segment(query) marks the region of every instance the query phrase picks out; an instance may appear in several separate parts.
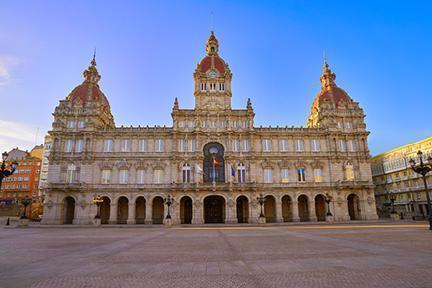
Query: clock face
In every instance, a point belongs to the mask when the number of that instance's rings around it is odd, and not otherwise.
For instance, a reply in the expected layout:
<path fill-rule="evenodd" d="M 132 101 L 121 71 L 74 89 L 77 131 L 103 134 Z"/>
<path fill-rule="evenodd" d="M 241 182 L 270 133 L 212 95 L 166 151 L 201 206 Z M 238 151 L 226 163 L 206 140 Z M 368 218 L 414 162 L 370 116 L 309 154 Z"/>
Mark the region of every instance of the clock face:
<path fill-rule="evenodd" d="M 218 75 L 217 74 L 215 71 L 210 71 L 208 74 L 209 77 L 214 78 Z"/>

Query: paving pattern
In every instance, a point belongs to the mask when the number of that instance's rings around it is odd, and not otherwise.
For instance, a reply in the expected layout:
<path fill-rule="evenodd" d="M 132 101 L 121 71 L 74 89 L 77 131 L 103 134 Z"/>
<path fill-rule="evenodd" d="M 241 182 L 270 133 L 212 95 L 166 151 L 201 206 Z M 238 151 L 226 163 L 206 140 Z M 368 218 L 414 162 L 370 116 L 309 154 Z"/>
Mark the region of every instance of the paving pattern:
<path fill-rule="evenodd" d="M 307 225 L 264 227 L 243 226 L 231 227 L 123 228 L 80 228 L 72 227 L 9 229 L 0 229 L 0 287 L 54 287 L 58 288 L 69 287 L 185 287 L 189 288 L 198 287 L 297 287 L 348 288 L 367 287 L 415 287 L 432 288 L 432 231 L 428 230 L 426 225 L 360 225 L 323 226 Z"/>

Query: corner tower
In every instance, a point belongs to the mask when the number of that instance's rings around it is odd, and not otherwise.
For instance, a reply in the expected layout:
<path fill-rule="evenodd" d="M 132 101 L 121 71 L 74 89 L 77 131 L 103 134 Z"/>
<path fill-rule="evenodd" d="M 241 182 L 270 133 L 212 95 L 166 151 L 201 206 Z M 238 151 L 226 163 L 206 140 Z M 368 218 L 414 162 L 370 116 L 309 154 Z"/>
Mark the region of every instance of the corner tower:
<path fill-rule="evenodd" d="M 212 30 L 211 34 L 206 43 L 206 56 L 198 63 L 194 73 L 194 84 L 195 108 L 197 110 L 231 110 L 231 85 L 232 75 L 228 66 L 225 62 L 219 55 L 219 44 Z"/>

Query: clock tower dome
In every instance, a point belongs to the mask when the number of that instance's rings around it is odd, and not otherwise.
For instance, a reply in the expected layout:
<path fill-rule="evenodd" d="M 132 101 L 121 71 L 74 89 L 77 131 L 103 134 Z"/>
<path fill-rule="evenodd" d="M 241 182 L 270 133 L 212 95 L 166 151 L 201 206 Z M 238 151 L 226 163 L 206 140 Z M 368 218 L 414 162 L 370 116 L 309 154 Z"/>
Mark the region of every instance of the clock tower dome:
<path fill-rule="evenodd" d="M 212 30 L 211 34 L 206 43 L 206 56 L 198 63 L 194 73 L 194 82 L 195 110 L 231 110 L 231 83 L 232 75 L 228 65 L 219 55 L 219 44 Z"/>

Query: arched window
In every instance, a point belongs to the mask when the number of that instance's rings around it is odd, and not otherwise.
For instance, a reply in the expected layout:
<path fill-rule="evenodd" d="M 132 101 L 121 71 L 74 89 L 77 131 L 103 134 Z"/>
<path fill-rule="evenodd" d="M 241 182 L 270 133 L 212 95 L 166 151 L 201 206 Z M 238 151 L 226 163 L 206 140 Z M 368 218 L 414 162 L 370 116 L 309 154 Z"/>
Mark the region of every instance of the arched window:
<path fill-rule="evenodd" d="M 203 150 L 204 154 L 203 169 L 204 175 L 204 182 L 210 183 L 213 182 L 225 182 L 225 173 L 224 152 L 224 148 L 221 144 L 214 142 L 205 145 Z"/>
<path fill-rule="evenodd" d="M 238 174 L 238 182 L 241 183 L 247 182 L 246 181 L 246 168 L 244 164 L 243 163 L 239 163 L 238 168 L 237 166 Z"/>
<path fill-rule="evenodd" d="M 190 183 L 191 181 L 191 168 L 189 164 L 187 163 L 185 163 L 182 168 L 182 179 L 183 183 Z"/>

